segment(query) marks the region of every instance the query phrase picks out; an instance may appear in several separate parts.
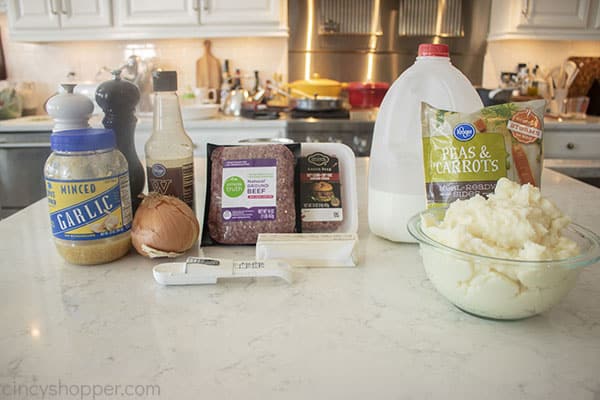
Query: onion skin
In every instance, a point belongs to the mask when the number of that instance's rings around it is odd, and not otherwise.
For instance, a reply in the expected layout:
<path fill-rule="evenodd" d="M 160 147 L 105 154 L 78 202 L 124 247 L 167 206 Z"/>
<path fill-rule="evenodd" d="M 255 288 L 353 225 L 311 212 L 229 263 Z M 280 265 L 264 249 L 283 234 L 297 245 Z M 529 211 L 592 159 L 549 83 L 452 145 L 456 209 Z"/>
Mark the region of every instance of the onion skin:
<path fill-rule="evenodd" d="M 133 245 L 139 254 L 149 257 L 147 253 L 142 250 L 142 244 L 161 251 L 181 253 L 190 249 L 198 239 L 199 233 L 199 223 L 192 209 L 178 198 L 151 192 L 142 201 L 135 214 L 132 224 L 131 237 Z"/>

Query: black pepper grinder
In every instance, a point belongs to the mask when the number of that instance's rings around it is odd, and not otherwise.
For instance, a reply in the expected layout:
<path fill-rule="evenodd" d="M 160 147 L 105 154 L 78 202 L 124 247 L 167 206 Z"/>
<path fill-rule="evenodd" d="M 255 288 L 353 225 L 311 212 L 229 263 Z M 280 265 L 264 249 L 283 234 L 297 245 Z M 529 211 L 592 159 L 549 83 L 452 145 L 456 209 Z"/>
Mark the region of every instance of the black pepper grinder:
<path fill-rule="evenodd" d="M 140 92 L 137 86 L 120 78 L 121 70 L 112 71 L 113 79 L 102 83 L 98 86 L 95 96 L 97 104 L 103 109 L 105 115 L 102 122 L 106 129 L 112 129 L 115 133 L 118 148 L 123 154 L 127 160 L 129 169 L 129 179 L 132 201 L 132 206 L 134 213 L 142 200 L 138 196 L 142 193 L 145 183 L 145 173 L 135 149 L 134 137 L 137 120 L 135 113 L 135 109 L 140 99 Z"/>

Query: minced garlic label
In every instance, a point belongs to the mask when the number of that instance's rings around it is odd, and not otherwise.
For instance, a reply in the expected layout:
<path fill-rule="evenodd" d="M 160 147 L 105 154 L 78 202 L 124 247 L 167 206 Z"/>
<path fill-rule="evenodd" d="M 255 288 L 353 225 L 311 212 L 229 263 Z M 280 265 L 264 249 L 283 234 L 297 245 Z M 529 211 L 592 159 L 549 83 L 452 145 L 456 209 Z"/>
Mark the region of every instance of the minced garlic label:
<path fill-rule="evenodd" d="M 53 235 L 58 238 L 68 240 L 91 240 L 111 237 L 127 231 L 131 228 L 132 214 L 130 204 L 124 199 L 128 199 L 129 183 L 128 172 L 121 175 L 96 179 L 72 180 L 46 179 L 46 187 Z"/>

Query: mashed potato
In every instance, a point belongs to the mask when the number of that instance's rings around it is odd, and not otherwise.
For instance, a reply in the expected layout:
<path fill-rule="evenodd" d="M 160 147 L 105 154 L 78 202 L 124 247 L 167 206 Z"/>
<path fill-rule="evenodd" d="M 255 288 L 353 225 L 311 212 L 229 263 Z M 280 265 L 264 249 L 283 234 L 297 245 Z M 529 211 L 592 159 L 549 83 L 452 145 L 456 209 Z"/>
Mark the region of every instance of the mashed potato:
<path fill-rule="evenodd" d="M 559 260 L 579 254 L 577 243 L 561 235 L 561 230 L 571 222 L 550 201 L 542 197 L 538 189 L 530 185 L 521 186 L 503 177 L 498 182 L 495 192 L 486 199 L 480 196 L 452 203 L 441 222 L 427 214 L 422 220 L 422 230 L 429 237 L 450 247 L 484 256 L 532 261 Z M 551 263 L 509 263 L 498 260 L 448 254 L 435 246 L 424 245 L 421 249 L 425 269 L 434 286 L 445 296 L 460 308 L 475 314 L 493 318 L 508 319 L 524 318 L 545 311 L 565 296 L 575 283 L 579 269 L 568 269 Z"/>
<path fill-rule="evenodd" d="M 563 259 L 579 254 L 579 250 L 575 242 L 561 235 L 561 230 L 570 224 L 570 219 L 562 214 L 552 202 L 542 197 L 538 188 L 528 184 L 520 185 L 502 177 L 498 182 L 495 192 L 486 199 L 478 195 L 464 201 L 458 200 L 451 204 L 442 222 L 437 221 L 432 217 L 422 220 L 422 229 L 430 237 L 450 247 L 477 254 L 494 257 L 536 261 Z"/>

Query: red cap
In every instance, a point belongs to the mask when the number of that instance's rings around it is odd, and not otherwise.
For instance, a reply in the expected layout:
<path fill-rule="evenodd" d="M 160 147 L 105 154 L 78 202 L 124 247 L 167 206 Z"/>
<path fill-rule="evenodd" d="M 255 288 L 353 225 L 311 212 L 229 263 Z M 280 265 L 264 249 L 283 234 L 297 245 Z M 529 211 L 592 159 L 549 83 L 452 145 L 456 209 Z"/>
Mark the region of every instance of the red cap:
<path fill-rule="evenodd" d="M 418 56 L 426 56 L 445 57 L 449 57 L 449 50 L 448 45 L 444 44 L 420 44 L 418 50 Z"/>

